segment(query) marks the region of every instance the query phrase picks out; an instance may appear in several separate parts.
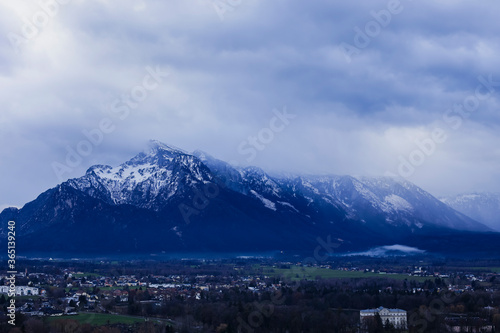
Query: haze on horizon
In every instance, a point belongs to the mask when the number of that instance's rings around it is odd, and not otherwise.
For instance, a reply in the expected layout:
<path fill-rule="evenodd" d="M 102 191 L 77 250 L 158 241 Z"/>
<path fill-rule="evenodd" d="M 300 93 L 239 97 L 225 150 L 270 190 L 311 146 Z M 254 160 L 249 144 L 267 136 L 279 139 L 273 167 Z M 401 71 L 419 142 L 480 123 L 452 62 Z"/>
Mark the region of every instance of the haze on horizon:
<path fill-rule="evenodd" d="M 0 207 L 24 205 L 42 192 L 66 179 L 80 177 L 93 164 L 119 165 L 144 149 L 150 138 L 190 151 L 201 149 L 220 159 L 239 165 L 256 165 L 268 171 L 326 174 L 380 176 L 388 174 L 400 174 L 436 196 L 476 191 L 498 192 L 500 187 L 500 69 L 500 24 L 497 18 L 500 3 L 491 0 L 475 3 L 464 1 L 363 1 L 348 3 L 321 0 L 309 3 L 297 0 L 271 2 L 262 0 L 135 1 L 125 0 L 120 2 L 71 0 L 67 1 L 44 0 L 44 8 L 37 2 L 0 3 L 0 95 L 3 102 L 0 114 Z M 72 166 L 66 162 L 68 151 L 83 152 Z M 53 169 L 62 165 L 67 167 L 59 174 Z M 403 160 L 411 164 L 412 170 L 402 167 Z"/>

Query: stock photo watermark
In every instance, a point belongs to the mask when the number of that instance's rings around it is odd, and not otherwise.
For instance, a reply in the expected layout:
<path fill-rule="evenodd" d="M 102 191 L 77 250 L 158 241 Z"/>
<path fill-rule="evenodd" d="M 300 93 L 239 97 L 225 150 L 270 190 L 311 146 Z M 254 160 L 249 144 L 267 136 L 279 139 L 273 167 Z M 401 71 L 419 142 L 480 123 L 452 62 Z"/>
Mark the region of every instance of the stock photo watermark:
<path fill-rule="evenodd" d="M 276 306 L 281 305 L 286 301 L 281 290 L 277 290 L 271 297 L 270 301 L 256 302 L 252 303 L 255 310 L 249 313 L 246 320 L 239 315 L 237 319 L 239 324 L 237 330 L 240 333 L 253 333 L 258 328 L 263 325 L 265 318 L 269 318 L 274 314 Z M 317 268 L 317 265 L 321 262 L 326 260 L 341 244 L 337 242 L 333 242 L 331 235 L 328 235 L 325 240 L 318 236 L 316 240 L 318 244 L 313 252 L 313 256 L 305 258 L 302 263 L 302 267 L 306 266 Z M 298 266 L 293 266 L 288 273 L 283 276 L 284 280 L 291 279 L 299 273 L 302 268 Z M 297 289 L 297 286 L 292 289 Z"/>
<path fill-rule="evenodd" d="M 442 120 L 450 130 L 456 131 L 461 128 L 465 120 L 469 118 L 472 114 L 478 110 L 481 104 L 491 98 L 496 92 L 496 87 L 500 87 L 500 81 L 494 81 L 492 73 L 488 77 L 480 76 L 476 77 L 479 82 L 473 93 L 464 98 L 461 103 L 454 104 L 452 108 L 446 109 L 442 116 Z M 386 172 L 385 175 L 393 177 L 398 175 L 404 178 L 410 177 L 416 172 L 417 168 L 423 165 L 427 159 L 437 151 L 439 146 L 447 141 L 449 137 L 446 130 L 440 127 L 435 127 L 431 132 L 430 137 L 414 141 L 416 148 L 410 152 L 407 156 L 398 155 L 399 163 L 397 170 L 397 175 L 392 172 Z"/>
<path fill-rule="evenodd" d="M 15 302 L 16 292 L 16 276 L 17 272 L 16 261 L 16 221 L 9 221 L 7 228 L 7 255 L 8 259 L 7 262 L 8 268 L 6 280 L 8 284 L 8 288 L 7 295 L 9 298 L 7 309 L 8 324 L 14 326 L 16 319 L 16 306 Z"/>
<path fill-rule="evenodd" d="M 62 6 L 71 2 L 73 0 L 43 0 L 38 2 L 38 9 L 30 18 L 24 17 L 22 18 L 23 23 L 20 28 L 20 33 L 8 32 L 6 36 L 15 52 L 20 54 L 21 50 L 21 47 L 26 45 L 38 37 L 49 24 L 58 14 Z"/>
<path fill-rule="evenodd" d="M 355 33 L 354 35 L 352 44 L 343 42 L 338 46 L 345 58 L 347 63 L 351 63 L 353 56 L 359 55 L 361 51 L 369 46 L 373 39 L 377 38 L 385 28 L 387 28 L 391 22 L 394 16 L 403 13 L 404 7 L 400 0 L 389 0 L 386 5 L 387 8 L 376 11 L 374 10 L 370 11 L 370 16 L 374 19 L 369 21 L 365 24 L 363 29 L 356 25 L 353 29 Z M 414 0 L 404 0 L 410 2 Z"/>
<path fill-rule="evenodd" d="M 274 115 L 269 121 L 268 126 L 261 129 L 255 135 L 249 136 L 238 145 L 237 150 L 240 155 L 245 156 L 246 162 L 251 162 L 258 156 L 258 152 L 264 150 L 275 138 L 276 134 L 283 132 L 297 116 L 288 112 L 285 106 L 282 111 L 275 109 L 272 111 Z"/>
<path fill-rule="evenodd" d="M 289 125 L 291 120 L 296 118 L 296 115 L 288 113 L 285 106 L 282 111 L 275 109 L 272 111 L 274 115 L 269 121 L 269 126 L 263 128 L 254 136 L 250 136 L 239 144 L 237 150 L 239 154 L 246 157 L 247 162 L 253 161 L 257 156 L 259 151 L 263 151 L 274 139 L 276 134 L 282 132 Z M 214 181 L 205 183 L 201 186 L 195 187 L 192 200 L 189 204 L 183 203 L 178 205 L 179 211 L 185 223 L 190 225 L 192 217 L 198 215 L 207 208 L 212 200 L 219 196 L 221 189 L 226 187 L 225 183 L 216 175 L 211 175 Z M 233 166 L 237 166 L 238 162 L 232 161 Z"/>
<path fill-rule="evenodd" d="M 412 327 L 415 332 L 422 333 L 427 332 L 431 324 L 439 324 L 439 319 L 443 319 L 443 315 L 451 312 L 449 307 L 453 307 L 453 304 L 460 304 L 460 297 L 466 296 L 467 294 L 458 293 L 452 290 L 447 290 L 442 292 L 439 298 L 431 300 L 427 306 L 423 305 L 416 311 L 411 314 L 408 319 L 409 326 Z M 466 327 L 460 327 L 460 325 L 453 327 L 446 326 L 456 332 L 493 332 L 493 328 L 491 325 L 489 330 L 484 323 L 477 326 L 475 331 L 470 326 L 464 325 Z M 478 305 L 484 308 L 484 305 L 492 303 L 485 298 L 481 297 L 473 301 L 473 305 Z"/>
<path fill-rule="evenodd" d="M 96 127 L 91 130 L 83 129 L 82 134 L 84 138 L 73 146 L 68 145 L 65 147 L 66 151 L 64 162 L 54 161 L 50 164 L 56 176 L 61 183 L 64 179 L 64 175 L 73 172 L 73 170 L 81 165 L 85 158 L 91 155 L 95 148 L 102 144 L 106 135 L 113 133 L 116 129 L 116 122 L 109 117 L 103 117 L 98 123 Z M 169 72 L 164 71 L 158 66 L 154 69 L 148 65 L 145 69 L 147 73 L 143 78 L 141 83 L 132 87 L 128 93 L 122 95 L 114 100 L 108 105 L 105 106 L 106 111 L 110 112 L 121 121 L 123 121 L 128 118 L 132 110 L 137 109 L 141 102 L 145 101 L 151 92 L 157 89 L 164 79 L 170 75 Z"/>
<path fill-rule="evenodd" d="M 191 221 L 191 217 L 194 215 L 198 215 L 209 206 L 210 202 L 217 197 L 220 193 L 221 188 L 225 188 L 226 187 L 223 181 L 214 175 L 214 182 L 210 182 L 204 183 L 201 189 L 197 187 L 194 188 L 194 195 L 192 201 L 190 205 L 183 203 L 179 204 L 178 208 L 182 216 L 185 223 L 190 225 Z"/>
<path fill-rule="evenodd" d="M 211 4 L 221 21 L 224 21 L 225 19 L 226 14 L 229 13 L 234 12 L 237 8 L 241 6 L 243 2 L 243 0 L 210 0 Z"/>

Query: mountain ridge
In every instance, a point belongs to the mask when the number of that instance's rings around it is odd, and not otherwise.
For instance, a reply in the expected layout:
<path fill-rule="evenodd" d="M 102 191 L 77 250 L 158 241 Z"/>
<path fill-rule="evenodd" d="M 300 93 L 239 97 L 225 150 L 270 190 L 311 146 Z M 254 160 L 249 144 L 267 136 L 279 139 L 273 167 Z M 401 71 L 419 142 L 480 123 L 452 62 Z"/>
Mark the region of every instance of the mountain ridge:
<path fill-rule="evenodd" d="M 500 193 L 490 192 L 475 192 L 471 193 L 465 193 L 453 196 L 439 198 L 441 201 L 458 211 L 476 220 L 497 231 L 500 231 Z"/>
<path fill-rule="evenodd" d="M 417 186 L 403 179 L 342 176 L 299 176 L 275 177 L 256 167 L 236 168 L 201 151 L 189 152 L 153 140 L 148 150 L 117 166 L 97 165 L 90 167 L 82 177 L 71 179 L 45 192 L 18 210 L 6 209 L 0 213 L 0 234 L 5 233 L 6 221 L 15 218 L 19 227 L 19 236 L 25 250 L 35 251 L 55 249 L 71 251 L 89 251 L 89 247 L 98 252 L 114 252 L 239 251 L 300 250 L 314 248 L 318 235 L 334 235 L 336 239 L 342 239 L 342 251 L 362 249 L 367 246 L 387 245 L 405 238 L 413 246 L 428 235 L 475 233 L 492 232 L 489 228 L 454 210 Z M 92 238 L 86 230 L 94 229 L 100 237 Z"/>

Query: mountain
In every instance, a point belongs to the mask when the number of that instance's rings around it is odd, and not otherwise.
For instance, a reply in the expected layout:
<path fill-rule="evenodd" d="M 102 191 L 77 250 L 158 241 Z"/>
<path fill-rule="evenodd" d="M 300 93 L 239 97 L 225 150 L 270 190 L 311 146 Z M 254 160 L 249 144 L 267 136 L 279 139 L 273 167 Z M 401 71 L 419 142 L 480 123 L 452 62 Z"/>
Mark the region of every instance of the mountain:
<path fill-rule="evenodd" d="M 96 165 L 89 168 L 84 176 L 69 180 L 45 192 L 21 209 L 9 208 L 0 213 L 1 239 L 6 239 L 7 221 L 16 220 L 17 249 L 28 253 L 107 254 L 205 252 L 236 252 L 299 251 L 311 253 L 322 243 L 321 238 L 329 237 L 337 251 L 357 251 L 384 245 L 401 244 L 431 251 L 453 251 L 477 246 L 477 242 L 464 246 L 473 237 L 497 237 L 486 226 L 456 211 L 415 185 L 403 179 L 341 176 L 271 176 L 261 169 L 254 167 L 236 168 L 201 151 L 189 153 L 153 140 L 148 149 L 119 166 Z"/>
<path fill-rule="evenodd" d="M 468 194 L 463 194 L 449 197 L 441 198 L 441 201 L 458 211 L 482 223 L 495 230 L 500 231 L 500 193 L 472 193 Z"/>

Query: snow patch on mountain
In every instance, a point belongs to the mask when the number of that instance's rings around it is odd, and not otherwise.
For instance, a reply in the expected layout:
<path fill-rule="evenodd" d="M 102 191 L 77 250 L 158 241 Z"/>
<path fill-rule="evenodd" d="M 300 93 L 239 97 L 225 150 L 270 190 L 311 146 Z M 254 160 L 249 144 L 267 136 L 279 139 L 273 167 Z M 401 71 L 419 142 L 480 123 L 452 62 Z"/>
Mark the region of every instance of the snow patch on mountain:
<path fill-rule="evenodd" d="M 275 211 L 292 211 L 303 216 L 318 214 L 326 209 L 332 214 L 337 214 L 338 218 L 376 223 L 371 221 L 382 221 L 394 227 L 405 226 L 415 229 L 429 224 L 466 230 L 480 230 L 481 226 L 454 211 L 423 190 L 403 179 L 384 177 L 375 178 L 327 175 L 320 176 L 308 175 L 299 176 L 273 177 L 257 167 L 236 168 L 201 151 L 197 151 L 191 155 L 179 149 L 157 142 L 152 142 L 149 150 L 116 167 L 97 165 L 89 169 L 84 177 L 67 181 L 70 185 L 93 197 L 114 204 L 127 204 L 158 211 L 168 206 L 170 200 L 180 199 L 189 202 L 194 194 L 207 184 L 219 181 L 224 184 L 224 191 L 233 191 L 245 196 L 254 197 L 260 200 L 265 208 Z"/>
<path fill-rule="evenodd" d="M 169 230 L 171 230 L 180 238 L 182 238 L 182 231 L 179 231 L 179 227 L 177 226 L 174 227 Z"/>
<path fill-rule="evenodd" d="M 413 206 L 407 201 L 398 195 L 392 194 L 387 196 L 384 199 L 385 202 L 390 205 L 393 210 L 398 211 L 411 211 L 413 210 Z"/>
<path fill-rule="evenodd" d="M 270 200 L 257 193 L 256 191 L 252 190 L 250 192 L 259 199 L 263 203 L 266 208 L 276 211 L 276 204 Z"/>
<path fill-rule="evenodd" d="M 353 184 L 354 186 L 356 191 L 364 198 L 372 203 L 376 208 L 377 204 L 379 201 L 378 197 L 371 191 L 367 188 L 360 182 L 354 179 Z"/>
<path fill-rule="evenodd" d="M 299 213 L 299 210 L 298 210 L 291 204 L 287 202 L 284 202 L 278 201 L 278 203 L 284 206 L 290 207 L 292 209 L 296 212 Z"/>
<path fill-rule="evenodd" d="M 141 165 L 126 165 L 113 168 L 111 167 L 106 168 L 102 169 L 95 169 L 96 174 L 103 179 L 118 182 L 123 182 L 127 181 L 130 186 L 140 183 L 150 178 L 154 175 L 156 169 L 155 166 L 149 163 Z"/>
<path fill-rule="evenodd" d="M 304 187 L 310 190 L 315 194 L 319 195 L 320 193 L 317 188 L 313 186 L 310 182 L 306 181 L 303 181 L 302 184 Z"/>
<path fill-rule="evenodd" d="M 192 193 L 194 188 L 200 184 L 213 181 L 213 177 L 206 166 L 196 157 L 188 154 L 183 151 L 158 142 L 152 141 L 148 150 L 137 155 L 130 160 L 116 167 L 104 165 L 96 165 L 90 168 L 84 177 L 69 180 L 67 184 L 95 198 L 101 199 L 114 204 L 128 204 L 143 208 L 160 210 L 166 205 L 168 200 L 181 191 Z"/>
<path fill-rule="evenodd" d="M 489 193 L 469 193 L 448 197 L 440 198 L 441 201 L 458 211 L 486 225 L 495 230 L 500 231 L 500 193 Z"/>

